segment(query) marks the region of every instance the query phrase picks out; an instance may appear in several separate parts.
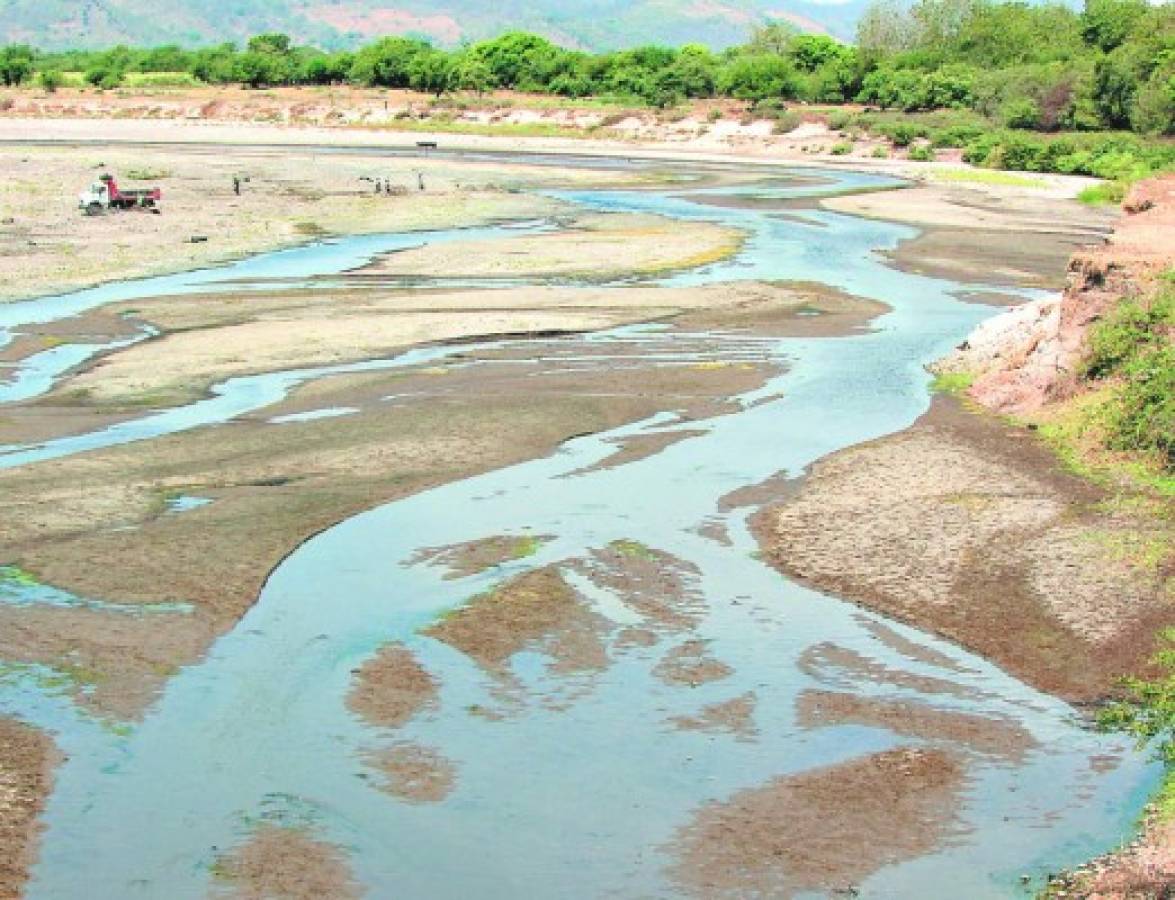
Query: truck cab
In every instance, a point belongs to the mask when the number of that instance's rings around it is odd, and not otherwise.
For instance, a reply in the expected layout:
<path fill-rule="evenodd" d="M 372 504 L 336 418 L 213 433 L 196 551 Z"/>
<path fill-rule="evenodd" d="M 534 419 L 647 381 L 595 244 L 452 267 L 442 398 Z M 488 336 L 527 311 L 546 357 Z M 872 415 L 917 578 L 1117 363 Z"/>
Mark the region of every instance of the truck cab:
<path fill-rule="evenodd" d="M 99 178 L 92 183 L 88 189 L 79 195 L 79 208 L 90 215 L 95 215 L 108 210 L 111 206 L 111 194 L 110 181 Z"/>

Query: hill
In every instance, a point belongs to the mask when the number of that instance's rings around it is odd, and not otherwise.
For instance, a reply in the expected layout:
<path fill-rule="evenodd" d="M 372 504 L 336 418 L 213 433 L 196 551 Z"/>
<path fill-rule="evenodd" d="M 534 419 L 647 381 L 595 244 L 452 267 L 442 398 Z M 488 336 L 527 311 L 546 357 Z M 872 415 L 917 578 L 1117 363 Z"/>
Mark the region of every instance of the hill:
<path fill-rule="evenodd" d="M 512 27 L 541 33 L 564 45 L 593 51 L 647 43 L 679 44 L 696 41 L 722 48 L 745 40 L 751 26 L 777 18 L 805 30 L 850 38 L 865 0 L 591 0 L 459 0 L 399 0 L 391 7 L 383 0 L 159 0 L 0 0 L 0 43 L 25 42 L 47 49 L 104 47 L 120 43 L 143 45 L 173 42 L 192 45 L 244 40 L 256 33 L 273 30 L 328 49 L 350 47 L 384 34 L 418 34 L 445 46 L 492 36 Z"/>

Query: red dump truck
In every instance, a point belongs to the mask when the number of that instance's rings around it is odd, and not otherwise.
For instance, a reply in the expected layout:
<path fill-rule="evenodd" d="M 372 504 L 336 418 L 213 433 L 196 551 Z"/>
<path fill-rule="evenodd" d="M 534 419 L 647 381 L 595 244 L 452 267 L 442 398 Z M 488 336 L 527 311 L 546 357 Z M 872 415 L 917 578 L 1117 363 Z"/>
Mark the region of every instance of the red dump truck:
<path fill-rule="evenodd" d="M 87 190 L 79 195 L 79 208 L 89 215 L 97 215 L 109 210 L 144 209 L 158 214 L 162 193 L 159 187 L 136 190 L 121 190 L 113 175 L 104 172 Z"/>

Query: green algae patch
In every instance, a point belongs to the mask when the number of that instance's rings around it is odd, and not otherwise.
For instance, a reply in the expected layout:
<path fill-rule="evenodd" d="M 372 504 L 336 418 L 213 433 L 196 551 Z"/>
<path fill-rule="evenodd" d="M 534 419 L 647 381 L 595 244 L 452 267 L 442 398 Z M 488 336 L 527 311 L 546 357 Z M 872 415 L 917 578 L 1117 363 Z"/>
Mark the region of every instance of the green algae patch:
<path fill-rule="evenodd" d="M 965 372 L 944 372 L 936 375 L 931 384 L 931 390 L 936 393 L 961 394 L 971 387 L 977 377 L 973 373 Z"/>
<path fill-rule="evenodd" d="M 554 539 L 553 535 L 497 535 L 472 541 L 440 547 L 423 549 L 413 557 L 412 564 L 423 562 L 450 569 L 445 576 L 446 580 L 477 575 L 502 565 L 527 559 L 537 554 L 543 546 Z"/>
<path fill-rule="evenodd" d="M 608 547 L 623 556 L 653 561 L 658 558 L 656 552 L 647 546 L 637 541 L 629 539 L 620 539 L 609 543 Z"/>

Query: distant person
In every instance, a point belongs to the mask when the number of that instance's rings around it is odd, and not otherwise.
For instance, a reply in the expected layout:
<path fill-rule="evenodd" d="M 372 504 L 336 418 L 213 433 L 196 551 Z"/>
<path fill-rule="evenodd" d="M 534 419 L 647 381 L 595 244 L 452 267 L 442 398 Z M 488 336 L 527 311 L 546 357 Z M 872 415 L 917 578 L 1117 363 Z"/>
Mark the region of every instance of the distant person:
<path fill-rule="evenodd" d="M 241 181 L 239 176 L 234 175 L 232 180 L 233 182 L 233 188 L 235 195 L 239 196 L 241 193 Z"/>
<path fill-rule="evenodd" d="M 421 192 L 425 190 L 425 184 L 423 176 L 423 173 L 418 171 L 417 173 L 418 183 L 418 188 Z"/>

